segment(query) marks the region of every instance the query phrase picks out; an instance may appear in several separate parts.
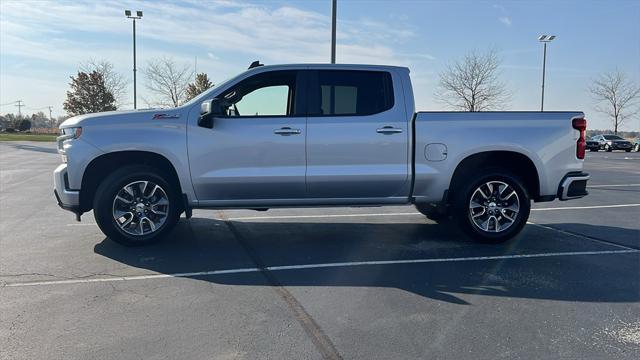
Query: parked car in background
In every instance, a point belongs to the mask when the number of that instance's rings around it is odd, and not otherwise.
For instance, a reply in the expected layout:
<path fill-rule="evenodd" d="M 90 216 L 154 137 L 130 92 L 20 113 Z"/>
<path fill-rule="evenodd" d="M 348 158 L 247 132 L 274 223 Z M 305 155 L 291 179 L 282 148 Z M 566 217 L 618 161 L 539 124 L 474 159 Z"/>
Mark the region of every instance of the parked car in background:
<path fill-rule="evenodd" d="M 608 135 L 597 135 L 590 140 L 596 140 L 599 144 L 599 148 L 608 152 L 615 150 L 623 150 L 627 152 L 630 152 L 632 148 L 632 144 L 631 142 L 620 137 L 620 136 L 610 134 Z"/>
<path fill-rule="evenodd" d="M 600 150 L 600 144 L 597 138 L 599 136 L 594 136 L 589 139 L 587 139 L 586 144 L 587 151 L 588 150 L 594 152 L 596 152 Z"/>
<path fill-rule="evenodd" d="M 633 145 L 633 150 L 636 152 L 640 152 L 640 137 L 639 137 L 635 139 Z"/>

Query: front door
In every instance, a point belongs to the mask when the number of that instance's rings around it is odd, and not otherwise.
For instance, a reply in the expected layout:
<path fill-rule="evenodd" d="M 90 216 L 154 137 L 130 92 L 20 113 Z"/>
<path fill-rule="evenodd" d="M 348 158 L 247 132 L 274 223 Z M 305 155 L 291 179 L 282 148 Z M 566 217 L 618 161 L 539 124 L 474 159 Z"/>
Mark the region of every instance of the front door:
<path fill-rule="evenodd" d="M 225 99 L 225 115 L 214 118 L 213 129 L 194 126 L 189 127 L 188 143 L 190 166 L 194 188 L 201 205 L 228 205 L 245 200 L 260 200 L 267 204 L 270 200 L 297 199 L 305 196 L 305 148 L 306 118 L 296 95 L 299 87 L 299 71 L 272 71 L 257 74 L 245 79 L 223 91 L 218 98 Z"/>

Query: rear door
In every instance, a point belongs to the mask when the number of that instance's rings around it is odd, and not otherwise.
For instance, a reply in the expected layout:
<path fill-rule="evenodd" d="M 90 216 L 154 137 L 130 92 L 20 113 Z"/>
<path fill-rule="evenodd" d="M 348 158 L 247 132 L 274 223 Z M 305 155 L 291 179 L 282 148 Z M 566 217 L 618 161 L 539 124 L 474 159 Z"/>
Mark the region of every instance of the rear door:
<path fill-rule="evenodd" d="M 394 89 L 403 89 L 399 79 L 387 71 L 325 70 L 309 70 L 307 137 L 307 172 L 306 176 L 308 197 L 322 199 L 352 199 L 351 203 L 370 202 L 375 199 L 399 197 L 405 200 L 408 195 L 410 182 L 409 149 L 409 137 L 410 133 L 402 99 L 394 99 Z"/>

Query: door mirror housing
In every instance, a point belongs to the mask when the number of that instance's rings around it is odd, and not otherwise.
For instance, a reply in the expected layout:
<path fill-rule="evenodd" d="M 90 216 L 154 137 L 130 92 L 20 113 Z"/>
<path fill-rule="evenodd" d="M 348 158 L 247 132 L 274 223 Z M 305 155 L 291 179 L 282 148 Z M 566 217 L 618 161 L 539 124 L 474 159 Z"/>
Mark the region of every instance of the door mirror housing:
<path fill-rule="evenodd" d="M 218 98 L 214 98 L 202 102 L 200 108 L 200 115 L 198 121 L 198 126 L 209 128 L 213 128 L 213 121 L 214 117 L 223 115 L 223 110 L 221 102 Z"/>

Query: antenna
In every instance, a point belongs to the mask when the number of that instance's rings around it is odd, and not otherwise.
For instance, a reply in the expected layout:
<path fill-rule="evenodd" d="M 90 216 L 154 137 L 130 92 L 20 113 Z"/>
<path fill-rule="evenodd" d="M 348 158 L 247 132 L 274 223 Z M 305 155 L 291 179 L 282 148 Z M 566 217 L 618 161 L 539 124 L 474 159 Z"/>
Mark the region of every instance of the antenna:
<path fill-rule="evenodd" d="M 263 66 L 265 65 L 263 64 L 262 64 L 258 61 L 260 60 L 255 60 L 257 61 L 252 62 L 249 67 L 248 69 L 252 69 L 256 67 Z"/>

